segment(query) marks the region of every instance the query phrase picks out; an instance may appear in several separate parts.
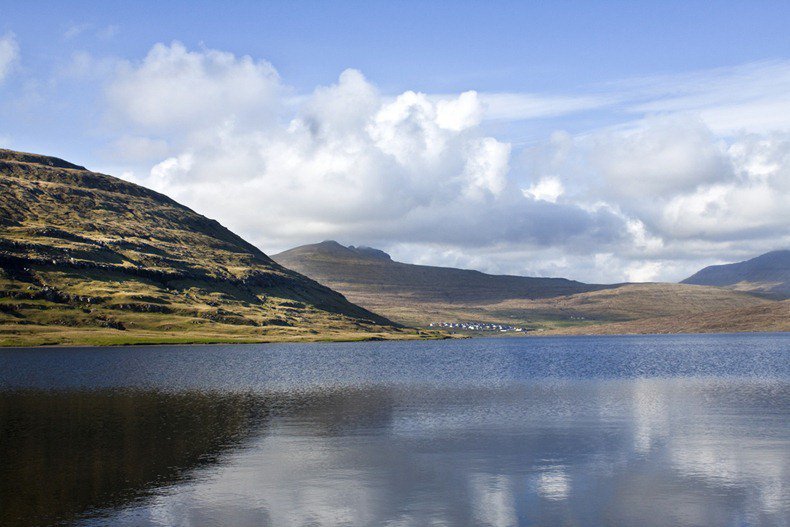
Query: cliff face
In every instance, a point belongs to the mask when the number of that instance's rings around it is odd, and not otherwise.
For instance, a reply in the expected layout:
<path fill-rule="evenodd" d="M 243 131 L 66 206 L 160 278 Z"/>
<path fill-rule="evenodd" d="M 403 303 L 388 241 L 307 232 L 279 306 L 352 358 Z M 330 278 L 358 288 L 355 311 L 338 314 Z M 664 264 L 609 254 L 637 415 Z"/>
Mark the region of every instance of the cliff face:
<path fill-rule="evenodd" d="M 274 262 L 258 249 L 219 224 L 161 194 L 111 176 L 95 173 L 57 158 L 0 150 L 0 332 L 0 344 L 82 341 L 54 335 L 64 328 L 83 333 L 94 328 L 111 341 L 157 341 L 157 333 L 169 340 L 254 340 L 331 337 L 355 333 L 364 334 L 397 331 L 390 321 L 347 301 L 342 295 Z M 50 337 L 26 339 L 38 331 Z M 127 333 L 107 336 L 107 328 Z M 137 331 L 141 339 L 129 337 Z"/>

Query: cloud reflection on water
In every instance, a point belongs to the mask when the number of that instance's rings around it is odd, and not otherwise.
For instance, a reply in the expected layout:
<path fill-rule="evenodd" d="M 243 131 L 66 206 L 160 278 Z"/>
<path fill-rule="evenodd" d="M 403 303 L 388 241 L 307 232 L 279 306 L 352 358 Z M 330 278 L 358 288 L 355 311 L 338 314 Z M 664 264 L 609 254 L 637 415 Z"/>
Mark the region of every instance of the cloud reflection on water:
<path fill-rule="evenodd" d="M 640 379 L 624 381 L 566 382 L 496 389 L 475 394 L 442 390 L 403 391 L 370 389 L 319 396 L 271 420 L 266 429 L 201 474 L 105 520 L 90 520 L 86 524 L 203 526 L 208 525 L 484 525 L 497 526 L 575 522 L 653 525 L 714 525 L 738 520 L 750 525 L 782 525 L 787 509 L 787 428 L 777 404 L 787 405 L 790 395 L 786 384 L 754 381 Z"/>

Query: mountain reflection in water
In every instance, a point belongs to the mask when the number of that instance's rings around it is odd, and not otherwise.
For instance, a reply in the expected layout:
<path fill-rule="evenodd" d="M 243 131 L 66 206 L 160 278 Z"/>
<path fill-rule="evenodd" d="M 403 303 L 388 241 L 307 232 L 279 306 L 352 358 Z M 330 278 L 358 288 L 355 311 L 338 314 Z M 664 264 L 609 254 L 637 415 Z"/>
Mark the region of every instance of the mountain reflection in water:
<path fill-rule="evenodd" d="M 761 375 L 666 375 L 631 378 L 522 376 L 504 383 L 464 375 L 463 382 L 411 382 L 414 357 L 376 359 L 400 362 L 400 381 L 369 374 L 366 382 L 344 382 L 340 371 L 335 383 L 301 383 L 288 389 L 228 385 L 226 390 L 212 389 L 123 386 L 89 389 L 78 386 L 48 390 L 40 388 L 32 372 L 26 389 L 0 382 L 0 471 L 0 525 L 240 526 L 347 525 L 785 525 L 789 522 L 790 384 L 786 375 L 786 339 L 762 341 Z M 268 368 L 299 368 L 313 359 L 314 348 L 287 348 L 288 361 L 261 351 Z M 451 368 L 485 368 L 462 344 Z M 191 361 L 215 363 L 212 347 L 195 347 Z M 335 348 L 340 363 L 347 350 L 375 349 L 361 345 Z M 118 350 L 121 362 L 146 351 Z M 184 369 L 174 365 L 165 376 L 175 380 Z M 532 348 L 523 361 L 545 360 Z M 514 345 L 492 341 L 489 349 Z M 765 368 L 775 368 L 776 376 L 764 376 Z M 570 347 L 589 341 L 564 340 Z M 21 357 L 18 372 L 27 368 Z M 620 341 L 607 339 L 608 348 Z"/>
<path fill-rule="evenodd" d="M 266 407 L 243 395 L 214 395 L 198 393 L 168 394 L 155 392 L 102 390 L 98 391 L 17 391 L 0 394 L 0 430 L 3 455 L 0 461 L 0 496 L 2 525 L 48 525 L 58 520 L 68 520 L 85 511 L 121 506 L 155 488 L 181 481 L 190 469 L 216 462 L 217 456 L 248 435 L 253 423 L 264 423 Z"/>

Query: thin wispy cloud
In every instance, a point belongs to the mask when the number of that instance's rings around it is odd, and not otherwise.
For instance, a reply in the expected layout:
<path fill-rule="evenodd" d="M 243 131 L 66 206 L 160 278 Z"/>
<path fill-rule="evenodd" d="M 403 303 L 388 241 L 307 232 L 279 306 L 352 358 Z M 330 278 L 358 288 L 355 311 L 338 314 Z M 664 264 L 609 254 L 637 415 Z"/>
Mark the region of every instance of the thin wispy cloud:
<path fill-rule="evenodd" d="M 97 27 L 93 24 L 87 23 L 73 23 L 68 26 L 63 33 L 64 40 L 69 41 L 85 35 L 92 36 L 100 40 L 107 40 L 111 39 L 117 35 L 119 31 L 119 26 L 116 24 L 111 24 L 104 26 Z"/>
<path fill-rule="evenodd" d="M 786 117 L 790 108 L 790 60 L 771 60 L 692 72 L 623 79 L 589 87 L 578 92 L 558 95 L 533 93 L 481 93 L 480 97 L 486 106 L 485 119 L 514 121 L 553 117 L 604 109 L 615 114 L 622 114 L 624 120 L 659 114 L 691 114 L 699 116 L 715 133 L 730 134 L 742 131 L 759 132 L 787 130 L 790 126 Z"/>
<path fill-rule="evenodd" d="M 0 37 L 0 84 L 4 81 L 10 73 L 12 69 L 19 61 L 20 49 L 15 36 L 13 33 L 7 33 Z"/>
<path fill-rule="evenodd" d="M 499 93 L 483 93 L 479 95 L 485 107 L 485 118 L 496 120 L 527 120 L 559 116 L 611 106 L 617 103 L 622 98 L 618 95 L 612 94 L 568 96 L 541 94 Z"/>
<path fill-rule="evenodd" d="M 64 39 L 69 40 L 73 39 L 84 33 L 86 31 L 90 29 L 91 25 L 83 23 L 81 24 L 70 24 L 63 33 Z"/>

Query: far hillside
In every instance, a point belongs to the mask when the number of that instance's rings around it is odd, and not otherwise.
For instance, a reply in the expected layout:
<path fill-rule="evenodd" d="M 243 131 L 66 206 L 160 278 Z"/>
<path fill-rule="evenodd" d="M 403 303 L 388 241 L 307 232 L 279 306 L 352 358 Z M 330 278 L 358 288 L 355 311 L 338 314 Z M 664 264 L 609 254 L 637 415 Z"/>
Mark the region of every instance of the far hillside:
<path fill-rule="evenodd" d="M 473 270 L 410 264 L 393 261 L 388 253 L 368 247 L 346 247 L 335 241 L 325 241 L 320 243 L 298 247 L 272 256 L 275 261 L 286 267 L 296 270 L 325 284 L 338 284 L 347 294 L 364 295 L 374 287 L 380 292 L 419 302 L 486 303 L 496 302 L 514 298 L 526 298 L 533 299 L 555 297 L 610 288 L 615 286 L 583 283 L 563 278 L 542 278 L 502 275 L 492 275 Z"/>
<path fill-rule="evenodd" d="M 773 300 L 745 292 L 709 286 L 659 283 L 602 285 L 584 283 L 563 278 L 548 278 L 490 275 L 477 271 L 394 262 L 386 252 L 366 247 L 344 246 L 332 240 L 320 243 L 298 247 L 273 256 L 274 260 L 343 293 L 353 302 L 404 324 L 416 326 L 468 323 L 477 328 L 482 324 L 493 324 L 527 332 L 606 332 L 600 328 L 616 323 L 631 323 L 622 330 L 632 332 L 657 332 L 662 320 L 667 322 L 666 331 L 679 325 L 669 325 L 670 317 L 689 318 L 703 314 L 723 311 L 736 312 L 770 305 L 772 313 L 781 315 L 783 306 L 774 307 Z M 774 330 L 785 322 L 780 317 L 750 317 L 741 321 L 737 330 Z M 715 326 L 706 319 L 699 331 Z M 693 332 L 693 322 L 683 327 Z M 639 321 L 651 321 L 641 326 Z"/>
<path fill-rule="evenodd" d="M 696 273 L 682 282 L 688 284 L 706 285 L 731 288 L 737 290 L 754 292 L 778 299 L 790 299 L 790 250 L 778 250 L 763 254 L 752 259 L 736 263 L 709 266 Z"/>

